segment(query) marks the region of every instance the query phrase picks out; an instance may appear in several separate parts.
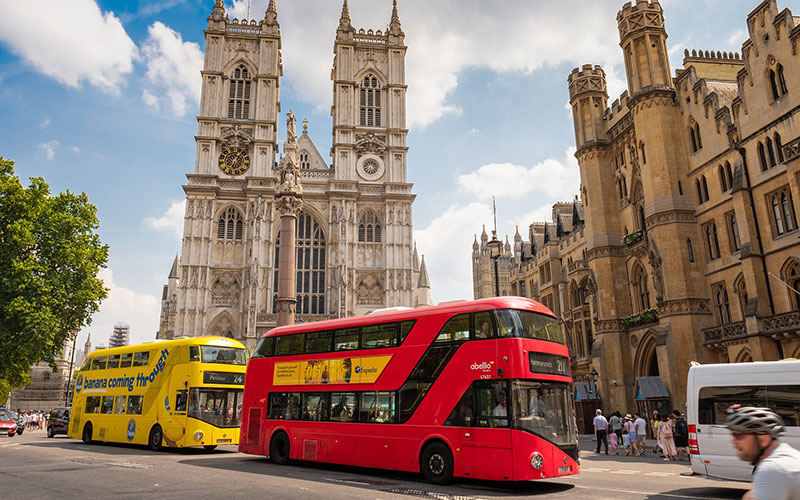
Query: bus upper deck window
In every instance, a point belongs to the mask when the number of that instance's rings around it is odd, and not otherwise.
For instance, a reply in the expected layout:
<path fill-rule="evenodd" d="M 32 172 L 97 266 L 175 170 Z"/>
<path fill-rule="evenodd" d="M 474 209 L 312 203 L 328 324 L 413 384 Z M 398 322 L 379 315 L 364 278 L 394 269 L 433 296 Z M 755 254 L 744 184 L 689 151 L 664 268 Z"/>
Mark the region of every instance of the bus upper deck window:
<path fill-rule="evenodd" d="M 200 360 L 200 356 L 199 347 L 197 346 L 189 346 L 189 361 L 194 362 L 199 362 Z"/>
<path fill-rule="evenodd" d="M 496 316 L 499 330 L 498 335 L 500 337 L 509 337 L 518 336 L 515 326 L 515 315 L 512 310 L 502 309 L 496 311 Z"/>
<path fill-rule="evenodd" d="M 144 366 L 148 365 L 149 361 L 149 357 L 150 351 L 146 351 L 144 352 L 135 352 L 133 360 L 133 366 Z"/>
<path fill-rule="evenodd" d="M 107 369 L 117 368 L 119 367 L 120 359 L 120 355 L 111 355 L 113 356 L 109 356 L 108 365 L 107 364 Z"/>
<path fill-rule="evenodd" d="M 125 353 L 121 355 L 120 368 L 124 368 L 131 367 L 132 363 L 133 355 L 133 353 Z"/>
<path fill-rule="evenodd" d="M 474 317 L 475 339 L 485 339 L 495 337 L 494 323 L 491 316 L 491 311 L 477 312 Z"/>
<path fill-rule="evenodd" d="M 101 357 L 97 357 L 93 359 L 92 364 L 92 370 L 100 370 L 105 369 L 106 365 L 107 357 L 103 356 Z"/>

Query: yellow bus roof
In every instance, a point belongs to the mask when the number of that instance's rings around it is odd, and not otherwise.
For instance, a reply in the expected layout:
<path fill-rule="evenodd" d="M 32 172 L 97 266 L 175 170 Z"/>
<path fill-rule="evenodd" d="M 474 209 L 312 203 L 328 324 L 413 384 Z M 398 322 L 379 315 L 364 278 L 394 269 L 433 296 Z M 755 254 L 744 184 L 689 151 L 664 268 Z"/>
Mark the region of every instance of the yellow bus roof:
<path fill-rule="evenodd" d="M 170 340 L 158 340 L 151 342 L 121 347 L 99 349 L 91 352 L 87 357 L 92 357 L 105 356 L 135 352 L 147 351 L 151 350 L 176 346 L 195 345 L 201 346 L 204 345 L 221 347 L 246 348 L 241 342 L 229 338 L 217 336 L 199 336 Z"/>

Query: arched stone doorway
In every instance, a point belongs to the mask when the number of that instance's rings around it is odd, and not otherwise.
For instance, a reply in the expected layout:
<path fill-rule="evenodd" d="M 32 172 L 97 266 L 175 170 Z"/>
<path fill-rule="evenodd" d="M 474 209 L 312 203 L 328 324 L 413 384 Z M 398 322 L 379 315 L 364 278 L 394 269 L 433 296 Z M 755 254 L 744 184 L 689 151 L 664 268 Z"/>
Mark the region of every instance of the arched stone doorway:
<path fill-rule="evenodd" d="M 635 359 L 636 388 L 635 395 L 637 409 L 647 422 L 649 427 L 650 416 L 655 412 L 665 415 L 669 412 L 670 396 L 661 378 L 658 359 L 657 338 L 654 331 L 648 330 L 643 336 L 639 343 Z M 653 432 L 648 430 L 649 437 L 653 437 Z"/>
<path fill-rule="evenodd" d="M 207 331 L 208 335 L 227 337 L 232 339 L 236 339 L 237 329 L 232 317 L 228 312 L 223 312 L 216 317 Z"/>

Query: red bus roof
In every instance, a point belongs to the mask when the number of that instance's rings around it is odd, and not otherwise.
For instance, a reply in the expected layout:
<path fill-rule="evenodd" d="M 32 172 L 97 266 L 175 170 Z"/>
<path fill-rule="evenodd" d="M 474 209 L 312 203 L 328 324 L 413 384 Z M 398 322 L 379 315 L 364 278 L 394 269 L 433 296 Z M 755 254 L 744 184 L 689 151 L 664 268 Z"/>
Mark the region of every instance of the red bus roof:
<path fill-rule="evenodd" d="M 316 322 L 302 323 L 274 328 L 265 333 L 263 337 L 341 328 L 407 320 L 435 314 L 455 314 L 495 309 L 516 309 L 527 310 L 553 317 L 556 316 L 547 308 L 538 302 L 522 297 L 510 297 L 506 296 L 488 298 L 479 300 L 451 302 L 433 306 L 373 313 L 364 315 Z"/>

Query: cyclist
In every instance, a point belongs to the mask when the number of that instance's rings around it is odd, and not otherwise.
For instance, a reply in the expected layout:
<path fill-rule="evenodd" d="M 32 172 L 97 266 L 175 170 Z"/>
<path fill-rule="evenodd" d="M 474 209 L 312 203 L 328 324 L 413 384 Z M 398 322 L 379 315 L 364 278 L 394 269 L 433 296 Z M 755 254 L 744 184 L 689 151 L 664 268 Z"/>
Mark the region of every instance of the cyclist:
<path fill-rule="evenodd" d="M 732 443 L 736 449 L 738 458 L 755 466 L 752 477 L 753 487 L 743 496 L 743 500 L 800 500 L 800 452 L 788 445 L 780 442 L 778 438 L 784 433 L 784 423 L 781 417 L 768 408 L 746 407 L 736 405 L 729 408 L 725 426 L 732 432 Z"/>

